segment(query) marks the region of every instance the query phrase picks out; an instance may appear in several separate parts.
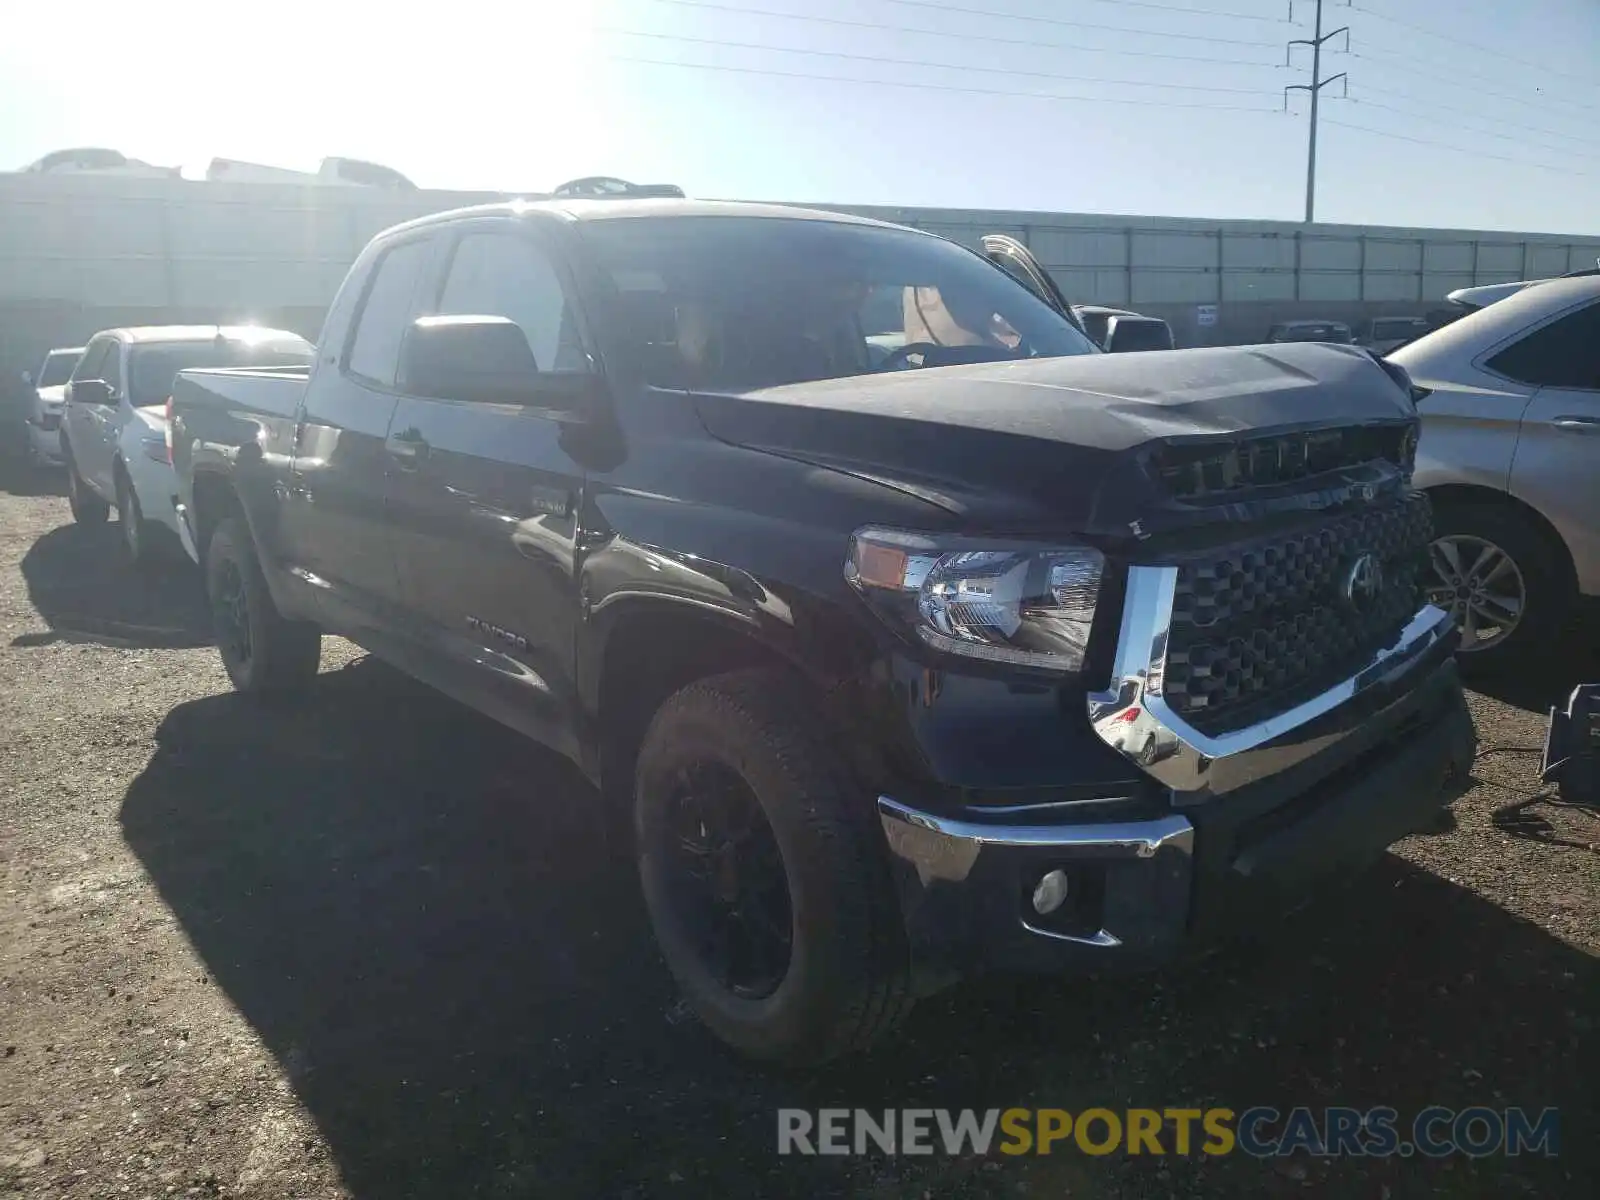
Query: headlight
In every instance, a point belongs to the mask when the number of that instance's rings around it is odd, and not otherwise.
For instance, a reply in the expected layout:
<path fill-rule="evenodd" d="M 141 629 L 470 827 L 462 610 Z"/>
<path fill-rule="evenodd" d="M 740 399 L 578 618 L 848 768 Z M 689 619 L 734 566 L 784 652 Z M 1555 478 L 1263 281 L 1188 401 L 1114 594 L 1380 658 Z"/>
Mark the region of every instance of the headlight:
<path fill-rule="evenodd" d="M 906 629 L 933 649 L 993 662 L 1014 664 L 1060 672 L 1082 670 L 1105 563 L 1099 551 L 1086 547 L 1052 547 L 917 534 L 870 527 L 854 534 L 845 566 L 845 577 L 885 619 Z"/>

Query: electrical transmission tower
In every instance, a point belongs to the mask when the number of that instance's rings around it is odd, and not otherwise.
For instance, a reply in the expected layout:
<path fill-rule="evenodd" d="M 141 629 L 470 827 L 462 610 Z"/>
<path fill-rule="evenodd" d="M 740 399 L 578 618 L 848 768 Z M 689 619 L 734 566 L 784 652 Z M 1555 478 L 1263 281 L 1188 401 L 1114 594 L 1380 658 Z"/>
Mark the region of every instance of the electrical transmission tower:
<path fill-rule="evenodd" d="M 1341 34 L 1345 35 L 1348 50 L 1349 29 L 1347 25 L 1325 33 L 1322 28 L 1324 0 L 1313 0 L 1315 7 L 1315 32 L 1312 38 L 1291 40 L 1286 48 L 1286 64 L 1292 59 L 1292 46 L 1307 45 L 1312 48 L 1312 83 L 1285 86 L 1284 104 L 1286 109 L 1289 91 L 1301 90 L 1309 93 L 1310 103 L 1305 210 L 1305 221 L 1308 225 L 1314 221 L 1317 142 L 1320 92 L 1325 86 L 1341 80 L 1345 81 L 1346 93 L 1348 88 L 1347 74 L 1343 72 L 1325 79 L 1321 76 L 1321 57 L 1323 44 Z"/>

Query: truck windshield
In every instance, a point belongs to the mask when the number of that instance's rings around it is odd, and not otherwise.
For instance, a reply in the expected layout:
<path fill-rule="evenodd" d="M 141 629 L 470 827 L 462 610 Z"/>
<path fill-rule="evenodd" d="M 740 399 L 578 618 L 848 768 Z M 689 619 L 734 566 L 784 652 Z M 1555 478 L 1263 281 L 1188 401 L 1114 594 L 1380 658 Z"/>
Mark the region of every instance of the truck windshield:
<path fill-rule="evenodd" d="M 83 353 L 80 349 L 71 351 L 53 352 L 48 355 L 42 368 L 36 386 L 43 388 L 58 386 L 67 382 L 74 367 Z"/>
<path fill-rule="evenodd" d="M 581 229 L 617 289 L 625 330 L 647 380 L 659 386 L 738 391 L 877 372 L 970 363 L 1097 353 L 1099 349 L 1050 306 L 982 258 L 941 239 L 902 230 L 805 219 L 706 216 L 665 218 L 632 217 L 586 222 Z"/>
<path fill-rule="evenodd" d="M 131 354 L 129 397 L 131 405 L 138 407 L 162 404 L 171 393 L 175 377 L 180 370 L 199 368 L 253 367 L 308 365 L 314 356 L 313 346 L 300 340 L 288 341 L 281 339 L 268 342 L 222 340 L 136 345 Z"/>

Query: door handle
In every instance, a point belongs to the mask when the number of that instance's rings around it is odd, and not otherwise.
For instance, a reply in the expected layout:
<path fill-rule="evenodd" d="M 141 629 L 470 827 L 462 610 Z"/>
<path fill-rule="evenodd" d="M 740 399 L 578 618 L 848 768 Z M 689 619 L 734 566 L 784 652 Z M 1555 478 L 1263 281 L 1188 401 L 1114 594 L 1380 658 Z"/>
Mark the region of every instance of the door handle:
<path fill-rule="evenodd" d="M 385 442 L 385 448 L 388 454 L 403 467 L 414 468 L 428 456 L 429 444 L 419 435 L 408 436 L 402 434 L 389 436 Z"/>
<path fill-rule="evenodd" d="M 1600 434 L 1600 419 L 1584 416 L 1563 415 L 1553 418 L 1551 423 L 1554 428 L 1567 432 L 1583 434 Z"/>

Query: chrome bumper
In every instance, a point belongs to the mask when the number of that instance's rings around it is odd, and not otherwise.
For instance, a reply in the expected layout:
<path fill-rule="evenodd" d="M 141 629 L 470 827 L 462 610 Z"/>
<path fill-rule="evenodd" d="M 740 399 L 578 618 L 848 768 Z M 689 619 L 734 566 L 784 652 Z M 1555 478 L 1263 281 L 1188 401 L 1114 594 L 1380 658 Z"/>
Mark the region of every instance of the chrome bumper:
<path fill-rule="evenodd" d="M 1306 702 L 1253 726 L 1211 737 L 1195 729 L 1170 708 L 1163 697 L 1163 673 L 1178 573 L 1176 566 L 1130 567 L 1123 616 L 1109 690 L 1089 695 L 1088 716 L 1098 736 L 1175 793 L 1177 803 L 1200 801 L 1235 789 L 1291 767 L 1327 749 L 1342 736 L 1336 733 L 1268 746 L 1274 741 L 1357 698 L 1364 692 L 1397 679 L 1430 649 L 1455 633 L 1448 614 L 1429 604 L 1416 613 L 1394 646 L 1373 655 L 1342 682 Z"/>
<path fill-rule="evenodd" d="M 941 897 L 983 896 L 1000 906 L 989 929 L 1003 929 L 1008 920 L 1015 924 L 1015 871 L 1030 862 L 1040 869 L 1094 865 L 1122 886 L 1113 887 L 1100 928 L 1067 933 L 1023 917 L 1019 927 L 1028 934 L 1102 950 L 1156 940 L 1147 926 L 1152 917 L 1180 928 L 1186 911 L 1195 833 L 1189 819 L 1176 813 L 1141 821 L 1071 825 L 995 825 L 931 815 L 881 795 L 877 801 L 880 819 L 896 869 L 906 876 L 901 895 L 931 901 L 935 911 Z M 1153 903 L 1152 886 L 1167 893 L 1166 903 Z M 919 914 L 911 911 L 908 922 L 915 928 Z M 937 916 L 933 923 L 947 929 L 948 922 Z M 1117 914 L 1126 914 L 1127 924 L 1119 924 Z M 1169 936 L 1176 930 L 1162 929 L 1160 935 Z"/>

